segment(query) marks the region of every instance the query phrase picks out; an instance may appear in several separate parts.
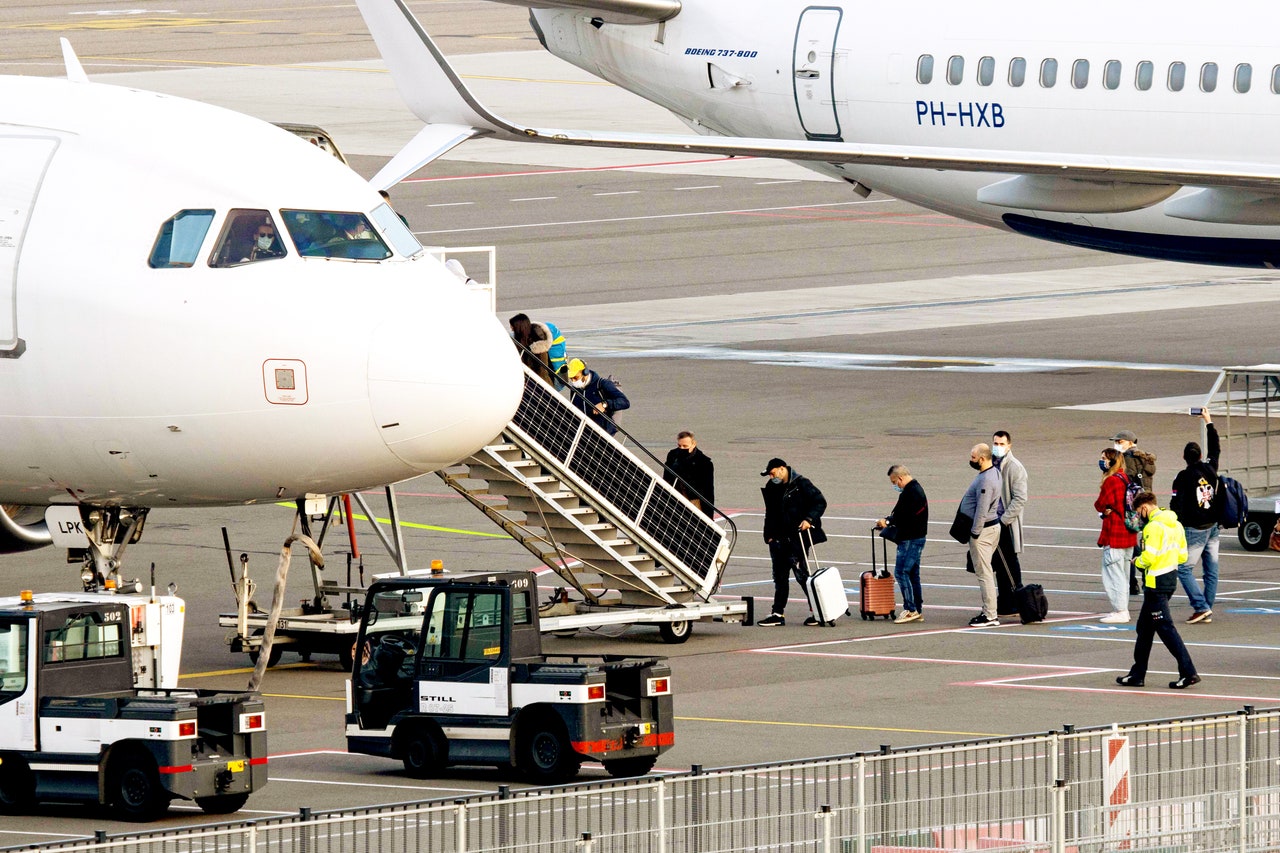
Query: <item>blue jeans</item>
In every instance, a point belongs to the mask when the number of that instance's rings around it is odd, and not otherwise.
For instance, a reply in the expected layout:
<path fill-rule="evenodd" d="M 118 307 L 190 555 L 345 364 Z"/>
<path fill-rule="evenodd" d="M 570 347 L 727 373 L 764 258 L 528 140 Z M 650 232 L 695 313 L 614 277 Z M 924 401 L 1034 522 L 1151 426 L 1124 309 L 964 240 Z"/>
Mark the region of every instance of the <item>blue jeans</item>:
<path fill-rule="evenodd" d="M 1199 612 L 1211 610 L 1215 600 L 1218 576 L 1219 528 L 1216 524 L 1212 527 L 1204 530 L 1187 527 L 1185 530 L 1188 554 L 1188 561 L 1179 565 L 1177 571 L 1178 577 L 1194 611 Z M 1203 561 L 1203 592 L 1198 584 L 1193 573 L 1197 563 Z"/>
<path fill-rule="evenodd" d="M 901 592 L 904 611 L 921 612 L 922 604 L 922 592 L 920 578 L 920 564 L 922 552 L 926 542 L 926 537 L 904 541 L 897 544 L 895 564 L 895 577 Z"/>

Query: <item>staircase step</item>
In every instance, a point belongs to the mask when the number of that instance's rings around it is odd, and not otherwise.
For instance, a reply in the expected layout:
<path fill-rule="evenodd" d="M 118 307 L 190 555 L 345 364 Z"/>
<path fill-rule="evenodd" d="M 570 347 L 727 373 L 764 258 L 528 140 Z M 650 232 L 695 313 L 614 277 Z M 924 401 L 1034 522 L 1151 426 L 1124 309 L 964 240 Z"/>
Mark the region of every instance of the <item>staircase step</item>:
<path fill-rule="evenodd" d="M 547 513 L 549 517 L 555 514 L 555 508 L 548 505 L 553 502 L 562 509 L 569 510 L 580 508 L 580 499 L 571 492 L 560 492 L 547 494 L 531 495 L 527 492 L 508 495 L 508 507 L 537 517 L 540 510 Z M 595 510 L 591 510 L 593 517 Z"/>

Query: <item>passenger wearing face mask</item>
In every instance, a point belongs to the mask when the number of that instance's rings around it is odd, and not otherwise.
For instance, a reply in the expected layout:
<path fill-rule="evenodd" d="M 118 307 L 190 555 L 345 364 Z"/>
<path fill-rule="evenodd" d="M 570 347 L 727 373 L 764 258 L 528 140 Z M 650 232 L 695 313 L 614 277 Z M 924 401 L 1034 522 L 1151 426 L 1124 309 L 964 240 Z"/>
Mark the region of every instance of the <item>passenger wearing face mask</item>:
<path fill-rule="evenodd" d="M 677 434 L 677 446 L 668 452 L 665 464 L 664 479 L 699 509 L 710 518 L 714 518 L 714 467 L 712 461 L 698 446 L 694 434 L 686 430 Z"/>
<path fill-rule="evenodd" d="M 806 554 L 810 546 L 826 542 L 827 538 L 821 526 L 821 518 L 826 508 L 825 497 L 811 481 L 794 471 L 783 459 L 771 458 L 761 475 L 771 478 L 762 489 L 765 508 L 763 535 L 770 552 L 775 592 L 770 616 L 758 620 L 757 625 L 764 627 L 785 626 L 785 609 L 788 598 L 789 578 L 793 573 L 803 590 L 809 576 Z M 807 627 L 821 625 L 812 612 L 804 623 Z"/>
<path fill-rule="evenodd" d="M 1125 525 L 1126 493 L 1130 481 L 1125 473 L 1122 453 L 1111 447 L 1103 449 L 1098 464 L 1103 473 L 1099 495 L 1094 504 L 1101 517 L 1102 525 L 1097 544 L 1103 549 L 1101 569 L 1103 585 L 1111 610 L 1098 621 L 1125 624 L 1130 622 L 1128 578 L 1129 566 L 1137 539 L 1135 532 L 1129 530 Z"/>
<path fill-rule="evenodd" d="M 615 414 L 630 407 L 630 402 L 613 381 L 599 376 L 595 371 L 588 370 L 581 360 L 576 358 L 569 361 L 567 372 L 569 383 L 573 389 L 572 397 L 576 405 L 599 426 L 611 435 L 617 434 L 617 427 L 613 420 Z"/>
<path fill-rule="evenodd" d="M 978 444 L 971 449 L 969 464 L 978 472 L 961 501 L 960 510 L 973 519 L 969 540 L 969 557 L 980 587 L 983 610 L 968 623 L 972 627 L 999 627 L 997 603 L 998 593 L 992 565 L 992 558 L 999 542 L 1002 487 L 998 470 L 993 465 L 990 445 Z"/>
<path fill-rule="evenodd" d="M 898 495 L 897 502 L 889 515 L 877 521 L 875 527 L 881 529 L 892 523 L 897 527 L 898 537 L 894 574 L 902 595 L 902 612 L 894 621 L 898 624 L 923 620 L 920 574 L 921 555 L 927 539 L 928 511 L 927 495 L 905 465 L 893 465 L 888 470 L 887 476 Z"/>
<path fill-rule="evenodd" d="M 1138 438 L 1131 430 L 1121 430 L 1112 437 L 1115 449 L 1124 455 L 1124 462 L 1126 474 L 1130 481 L 1137 482 L 1144 491 L 1155 491 L 1156 455 L 1137 448 Z"/>
<path fill-rule="evenodd" d="M 1019 555 L 1023 549 L 1022 517 L 1029 496 L 1027 471 L 1023 465 L 1012 453 L 1010 432 L 998 429 L 993 435 L 991 447 L 994 464 L 1000 472 L 1003 508 L 1000 518 L 1000 536 L 995 559 L 1004 563 L 995 573 L 998 590 L 997 615 L 1018 616 L 1018 609 L 1014 590 L 1023 583 Z"/>

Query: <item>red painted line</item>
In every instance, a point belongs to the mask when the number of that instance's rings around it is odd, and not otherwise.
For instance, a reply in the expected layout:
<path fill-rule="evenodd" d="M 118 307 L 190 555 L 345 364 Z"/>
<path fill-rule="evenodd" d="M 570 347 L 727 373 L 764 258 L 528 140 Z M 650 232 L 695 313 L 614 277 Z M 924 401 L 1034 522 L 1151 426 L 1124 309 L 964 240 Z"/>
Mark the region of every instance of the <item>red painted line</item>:
<path fill-rule="evenodd" d="M 757 158 L 746 156 L 738 157 L 720 157 L 695 160 L 673 161 L 593 167 L 551 169 L 498 173 L 485 173 L 470 175 L 432 177 L 406 179 L 400 183 L 430 182 L 547 175 L 583 173 L 650 168 L 734 161 L 749 161 Z"/>

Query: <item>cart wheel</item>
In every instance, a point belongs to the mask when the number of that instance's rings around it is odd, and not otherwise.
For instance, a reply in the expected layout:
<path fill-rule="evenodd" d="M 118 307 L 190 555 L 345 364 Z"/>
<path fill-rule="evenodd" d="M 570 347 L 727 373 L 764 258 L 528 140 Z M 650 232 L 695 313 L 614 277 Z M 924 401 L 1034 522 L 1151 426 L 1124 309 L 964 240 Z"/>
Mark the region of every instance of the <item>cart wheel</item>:
<path fill-rule="evenodd" d="M 112 815 L 131 821 L 151 821 L 161 816 L 168 809 L 169 795 L 162 787 L 155 760 L 150 754 L 138 749 L 128 749 L 112 758 L 107 777 L 107 793 Z"/>
<path fill-rule="evenodd" d="M 406 774 L 412 778 L 423 779 L 439 775 L 445 766 L 447 751 L 442 735 L 431 725 L 419 723 L 411 725 L 397 742 L 398 748 Z"/>
<path fill-rule="evenodd" d="M 268 659 L 268 667 L 273 668 L 279 664 L 282 658 L 283 648 L 279 645 L 273 644 L 272 649 Z M 255 650 L 251 650 L 248 654 L 251 663 L 255 666 L 259 659 L 259 651 Z M 262 636 L 263 632 L 260 628 L 254 632 L 253 636 L 258 637 Z"/>
<path fill-rule="evenodd" d="M 659 630 L 663 640 L 669 644 L 680 644 L 686 642 L 692 634 L 693 624 L 692 620 L 659 623 Z"/>
<path fill-rule="evenodd" d="M 24 760 L 13 754 L 4 754 L 0 766 L 0 814 L 10 814 L 25 811 L 35 804 L 35 777 Z"/>
<path fill-rule="evenodd" d="M 1248 551 L 1262 551 L 1267 549 L 1271 532 L 1275 524 L 1275 516 L 1259 513 L 1248 516 L 1238 527 L 1238 538 L 1242 546 Z"/>
<path fill-rule="evenodd" d="M 516 765 L 531 782 L 541 785 L 565 782 L 577 775 L 582 759 L 573 749 L 563 722 L 559 717 L 548 712 L 528 720 L 517 738 Z"/>

